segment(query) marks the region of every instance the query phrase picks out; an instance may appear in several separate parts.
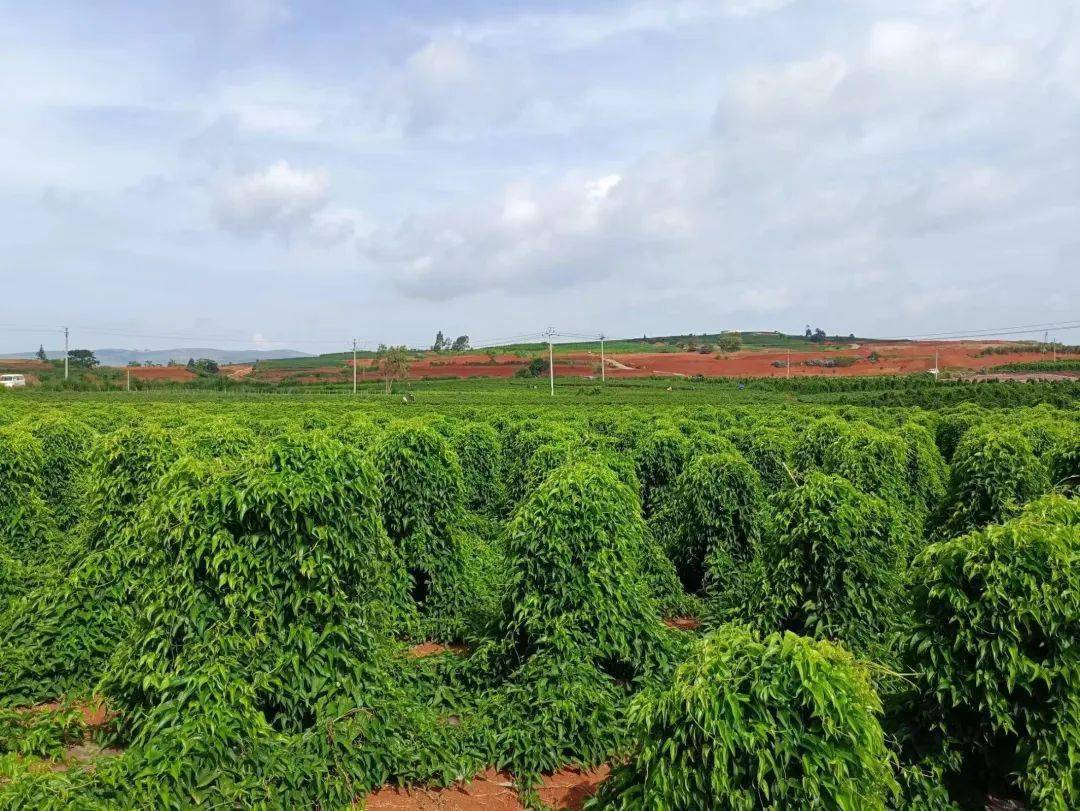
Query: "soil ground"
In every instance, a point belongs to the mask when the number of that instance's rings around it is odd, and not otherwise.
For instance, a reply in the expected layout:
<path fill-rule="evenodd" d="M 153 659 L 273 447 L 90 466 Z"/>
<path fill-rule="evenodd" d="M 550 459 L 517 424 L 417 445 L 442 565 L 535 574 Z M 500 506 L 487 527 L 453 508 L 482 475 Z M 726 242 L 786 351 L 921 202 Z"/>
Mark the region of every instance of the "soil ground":
<path fill-rule="evenodd" d="M 511 776 L 490 768 L 475 778 L 443 789 L 384 787 L 366 797 L 365 808 L 374 811 L 519 811 L 525 808 L 521 801 Z M 585 800 L 593 794 L 609 773 L 607 765 L 589 771 L 567 768 L 544 777 L 539 792 L 540 800 L 555 809 L 580 809 Z"/>
<path fill-rule="evenodd" d="M 675 377 L 783 377 L 789 374 L 787 365 L 790 357 L 790 376 L 849 376 L 923 373 L 934 367 L 936 355 L 940 370 L 968 377 L 983 374 L 996 377 L 993 368 L 1010 363 L 1046 361 L 1049 356 L 1032 351 L 981 355 L 984 350 L 1003 347 L 1003 342 L 985 341 L 866 343 L 812 348 L 797 351 L 749 349 L 731 353 L 659 352 L 607 354 L 605 374 L 608 378 Z M 514 376 L 532 358 L 512 354 L 494 355 L 471 353 L 467 354 L 429 354 L 410 363 L 410 377 L 415 380 L 441 378 L 508 378 Z M 347 360 L 340 366 L 330 365 L 300 371 L 275 368 L 254 371 L 247 365 L 228 366 L 228 375 L 278 383 L 287 380 L 298 383 L 343 382 L 351 379 L 351 361 Z M 600 357 L 598 352 L 582 351 L 555 354 L 555 376 L 600 377 Z M 358 379 L 363 382 L 380 379 L 373 359 L 358 360 Z M 850 359 L 850 365 L 829 367 L 806 362 Z M 1059 355 L 1061 359 L 1080 357 Z"/>
<path fill-rule="evenodd" d="M 162 367 L 126 367 L 123 371 L 130 371 L 132 379 L 144 380 L 167 381 L 185 382 L 196 379 L 197 375 L 188 371 L 184 366 Z"/>

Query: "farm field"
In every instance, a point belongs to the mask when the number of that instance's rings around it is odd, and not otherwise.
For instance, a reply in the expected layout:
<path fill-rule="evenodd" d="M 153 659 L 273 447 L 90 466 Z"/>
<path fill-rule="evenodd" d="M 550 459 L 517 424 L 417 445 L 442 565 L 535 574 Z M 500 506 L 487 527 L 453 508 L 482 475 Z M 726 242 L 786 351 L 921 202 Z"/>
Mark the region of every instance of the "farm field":
<path fill-rule="evenodd" d="M 176 389 L 88 394 L 29 391 L 0 395 L 0 808 L 231 807 L 418 809 L 984 808 L 988 803 L 1063 810 L 1080 804 L 1080 383 L 934 382 L 918 377 L 856 377 L 844 366 L 828 377 L 736 381 L 651 380 L 661 355 L 620 355 L 609 386 L 561 381 L 553 398 L 532 380 L 417 380 L 412 400 L 376 394 L 236 394 Z M 918 345 L 874 346 L 885 369 L 923 362 Z M 724 362 L 769 365 L 776 352 L 761 349 Z M 671 351 L 662 362 L 687 365 L 694 359 Z M 940 358 L 955 368 L 973 347 Z M 1034 361 L 994 354 L 991 365 Z"/>
<path fill-rule="evenodd" d="M 1026 351 L 1021 345 L 981 341 L 866 342 L 816 346 L 803 340 L 790 349 L 769 345 L 752 346 L 733 352 L 682 351 L 672 346 L 614 342 L 605 352 L 607 378 L 618 379 L 653 377 L 756 377 L 871 376 L 926 373 L 936 362 L 943 373 L 959 377 L 992 374 L 997 366 L 1024 366 L 1047 362 L 1049 356 L 1033 347 Z M 416 352 L 410 363 L 410 376 L 415 379 L 444 378 L 510 378 L 520 373 L 533 357 L 547 358 L 546 348 L 536 345 L 498 348 L 485 352 L 447 353 Z M 351 356 L 343 354 L 230 367 L 232 376 L 261 382 L 306 384 L 351 381 Z M 598 344 L 562 344 L 554 356 L 554 372 L 557 377 L 600 377 L 601 354 Z M 377 357 L 371 356 L 357 359 L 358 379 L 375 382 L 380 376 Z M 1062 360 L 1080 360 L 1080 355 L 1062 355 Z M 1065 376 L 1077 374 L 1067 370 Z M 1049 369 L 1040 374 L 1053 374 Z"/>

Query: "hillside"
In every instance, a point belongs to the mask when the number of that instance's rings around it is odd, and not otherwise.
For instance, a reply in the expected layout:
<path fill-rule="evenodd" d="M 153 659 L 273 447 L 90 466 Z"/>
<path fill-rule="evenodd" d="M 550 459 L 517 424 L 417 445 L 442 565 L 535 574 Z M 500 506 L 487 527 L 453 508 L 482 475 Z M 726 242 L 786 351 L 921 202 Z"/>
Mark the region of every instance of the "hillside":
<path fill-rule="evenodd" d="M 182 347 L 162 350 L 141 350 L 118 348 L 102 348 L 93 350 L 101 366 L 122 367 L 132 362 L 165 365 L 171 361 L 177 363 L 186 363 L 189 358 L 208 358 L 220 364 L 249 363 L 259 360 L 303 358 L 311 356 L 306 353 L 290 349 L 260 349 L 230 350 L 211 348 L 189 347 Z M 22 352 L 20 353 L 5 353 L 4 357 L 14 359 L 34 359 L 36 352 Z M 63 350 L 47 350 L 46 354 L 50 360 L 63 360 Z"/>

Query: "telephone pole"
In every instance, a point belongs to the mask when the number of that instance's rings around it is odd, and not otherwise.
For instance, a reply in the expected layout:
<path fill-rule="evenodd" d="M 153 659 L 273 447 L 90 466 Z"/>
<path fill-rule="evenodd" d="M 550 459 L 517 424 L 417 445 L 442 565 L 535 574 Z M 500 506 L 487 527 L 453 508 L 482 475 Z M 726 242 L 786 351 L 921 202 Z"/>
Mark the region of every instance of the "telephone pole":
<path fill-rule="evenodd" d="M 65 381 L 68 380 L 68 364 L 69 342 L 69 329 L 65 325 L 64 330 L 64 336 L 65 340 L 64 347 L 64 377 Z"/>
<path fill-rule="evenodd" d="M 357 349 L 357 341 L 354 337 L 352 341 L 352 392 L 355 396 L 357 392 L 357 359 L 356 355 Z"/>
<path fill-rule="evenodd" d="M 600 336 L 601 352 L 601 367 L 602 383 L 606 383 L 606 360 L 604 348 L 604 343 L 605 337 L 601 332 Z"/>
<path fill-rule="evenodd" d="M 790 348 L 787 349 L 786 373 L 786 378 L 790 378 Z"/>
<path fill-rule="evenodd" d="M 546 333 L 549 347 L 549 370 L 550 392 L 551 396 L 554 396 L 554 377 L 552 340 L 554 333 L 554 327 L 549 327 Z"/>

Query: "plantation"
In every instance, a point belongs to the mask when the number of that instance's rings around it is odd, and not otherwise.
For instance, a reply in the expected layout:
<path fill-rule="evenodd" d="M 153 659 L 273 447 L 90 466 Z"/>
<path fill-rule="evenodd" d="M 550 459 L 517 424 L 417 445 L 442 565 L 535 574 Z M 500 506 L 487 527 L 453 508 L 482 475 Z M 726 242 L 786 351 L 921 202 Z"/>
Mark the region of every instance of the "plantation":
<path fill-rule="evenodd" d="M 867 378 L 811 381 L 560 387 L 554 399 L 525 382 L 418 386 L 415 405 L 397 397 L 54 394 L 0 398 L 0 808 L 375 807 L 380 788 L 445 787 L 497 769 L 525 806 L 542 807 L 549 775 L 567 768 L 611 770 L 585 805 L 593 809 L 983 808 L 990 799 L 1055 810 L 1080 807 L 1080 414 L 1075 384 L 956 384 Z"/>

